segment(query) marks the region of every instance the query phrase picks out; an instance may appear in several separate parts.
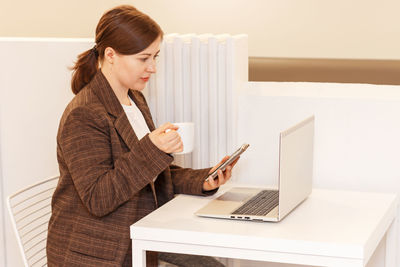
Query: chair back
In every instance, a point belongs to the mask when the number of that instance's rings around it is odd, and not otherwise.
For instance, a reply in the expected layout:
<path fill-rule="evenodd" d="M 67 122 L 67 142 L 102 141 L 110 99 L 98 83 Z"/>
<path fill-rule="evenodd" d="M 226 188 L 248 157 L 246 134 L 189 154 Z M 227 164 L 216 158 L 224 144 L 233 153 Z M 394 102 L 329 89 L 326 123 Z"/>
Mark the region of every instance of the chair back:
<path fill-rule="evenodd" d="M 48 224 L 51 214 L 51 204 L 52 196 L 58 182 L 59 176 L 56 176 L 30 186 L 12 195 L 7 198 L 7 206 L 10 216 L 14 232 L 16 235 L 20 251 L 23 257 L 23 260 L 26 267 L 39 266 L 47 266 L 46 247 Z"/>

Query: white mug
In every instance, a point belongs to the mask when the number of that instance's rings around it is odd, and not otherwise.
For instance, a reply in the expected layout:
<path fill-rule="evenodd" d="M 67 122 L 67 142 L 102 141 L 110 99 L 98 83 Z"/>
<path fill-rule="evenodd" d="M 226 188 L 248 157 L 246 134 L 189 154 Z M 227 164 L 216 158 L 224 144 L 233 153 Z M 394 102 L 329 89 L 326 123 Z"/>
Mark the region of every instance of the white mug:
<path fill-rule="evenodd" d="M 180 152 L 172 153 L 178 155 L 182 154 L 186 154 L 192 152 L 194 147 L 194 123 L 192 122 L 185 122 L 181 123 L 172 123 L 180 128 L 176 132 L 180 135 L 183 145 L 183 150 L 184 151 Z"/>

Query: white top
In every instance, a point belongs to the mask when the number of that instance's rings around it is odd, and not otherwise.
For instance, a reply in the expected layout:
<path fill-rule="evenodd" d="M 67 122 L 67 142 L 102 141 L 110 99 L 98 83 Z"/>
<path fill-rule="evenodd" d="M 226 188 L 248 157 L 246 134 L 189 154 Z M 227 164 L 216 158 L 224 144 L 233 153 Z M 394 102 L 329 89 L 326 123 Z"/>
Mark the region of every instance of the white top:
<path fill-rule="evenodd" d="M 130 101 L 130 106 L 122 104 L 122 106 L 135 133 L 139 140 L 143 138 L 147 133 L 151 133 L 144 118 L 141 112 L 133 100 L 129 97 L 128 97 Z M 153 182 L 157 179 L 157 175 L 154 179 L 153 177 Z"/>
<path fill-rule="evenodd" d="M 143 138 L 147 133 L 150 133 L 150 131 L 143 116 L 141 112 L 134 102 L 130 97 L 128 97 L 130 101 L 131 105 L 130 106 L 122 104 L 122 106 L 134 131 L 139 140 Z"/>

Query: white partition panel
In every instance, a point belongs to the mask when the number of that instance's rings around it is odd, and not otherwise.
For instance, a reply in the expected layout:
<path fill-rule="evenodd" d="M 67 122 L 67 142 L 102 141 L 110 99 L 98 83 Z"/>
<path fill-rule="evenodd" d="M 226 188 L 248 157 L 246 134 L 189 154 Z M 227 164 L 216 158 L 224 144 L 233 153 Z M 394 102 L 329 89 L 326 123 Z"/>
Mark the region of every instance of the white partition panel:
<path fill-rule="evenodd" d="M 0 169 L 3 198 L 38 181 L 58 174 L 58 168 L 56 156 L 56 137 L 59 120 L 65 107 L 73 95 L 70 88 L 71 71 L 67 68 L 72 66 L 78 54 L 94 45 L 90 39 L 46 39 L 0 38 L 0 49 L 3 53 L 0 69 Z M 5 257 L 0 257 L 0 267 L 4 262 L 5 266 L 14 267 L 23 266 L 11 225 L 3 203 L 1 213 L 5 220 Z"/>
<path fill-rule="evenodd" d="M 321 188 L 340 189 L 360 191 L 389 192 L 400 194 L 400 176 L 398 151 L 400 151 L 400 86 L 391 86 L 360 84 L 302 83 L 289 83 L 262 82 L 249 84 L 248 90 L 242 92 L 239 99 L 238 142 L 247 142 L 251 145 L 239 162 L 235 171 L 235 179 L 240 182 L 262 185 L 276 184 L 278 175 L 279 132 L 289 127 L 310 115 L 315 113 L 315 145 L 313 186 Z M 370 266 L 381 267 L 371 262 Z M 399 245 L 397 255 L 400 255 Z M 400 236 L 397 243 L 400 244 Z"/>

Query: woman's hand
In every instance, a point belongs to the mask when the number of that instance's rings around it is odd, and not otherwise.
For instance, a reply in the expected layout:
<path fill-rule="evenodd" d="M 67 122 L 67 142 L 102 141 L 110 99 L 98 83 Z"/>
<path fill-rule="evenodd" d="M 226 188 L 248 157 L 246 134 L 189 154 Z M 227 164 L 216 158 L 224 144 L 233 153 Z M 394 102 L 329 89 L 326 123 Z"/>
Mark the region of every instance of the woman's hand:
<path fill-rule="evenodd" d="M 231 175 L 232 169 L 239 159 L 241 157 L 239 157 L 233 162 L 227 166 L 224 172 L 221 171 L 223 170 L 218 170 L 218 178 L 212 179 L 214 178 L 210 177 L 203 183 L 203 191 L 208 191 L 213 190 L 226 183 L 231 177 Z M 212 168 L 209 173 L 210 174 L 219 166 L 224 162 L 229 159 L 229 156 L 225 156 L 221 161 L 221 162 Z"/>
<path fill-rule="evenodd" d="M 149 137 L 153 144 L 162 151 L 166 153 L 172 153 L 179 152 L 183 151 L 183 144 L 180 136 L 176 131 L 179 127 L 174 125 L 170 123 L 166 123 L 161 126 L 153 131 L 149 134 Z"/>

